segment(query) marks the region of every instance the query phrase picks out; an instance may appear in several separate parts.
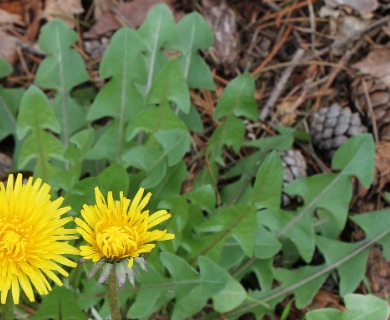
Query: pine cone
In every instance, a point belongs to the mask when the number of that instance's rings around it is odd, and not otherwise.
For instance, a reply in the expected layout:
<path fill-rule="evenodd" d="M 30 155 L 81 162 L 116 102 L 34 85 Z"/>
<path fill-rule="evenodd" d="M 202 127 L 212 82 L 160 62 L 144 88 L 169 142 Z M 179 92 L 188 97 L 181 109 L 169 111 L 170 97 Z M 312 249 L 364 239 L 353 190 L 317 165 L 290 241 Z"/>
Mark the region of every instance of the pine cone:
<path fill-rule="evenodd" d="M 367 128 L 363 125 L 362 125 L 360 117 L 358 113 L 352 113 L 350 108 L 346 107 L 342 108 L 338 103 L 334 103 L 329 107 L 323 107 L 318 112 L 313 115 L 310 130 L 314 146 L 325 152 L 325 156 L 331 158 L 338 147 L 340 147 L 348 138 L 361 133 L 367 132 Z"/>
<path fill-rule="evenodd" d="M 302 177 L 306 177 L 307 173 L 307 166 L 306 161 L 300 150 L 291 150 L 285 151 L 280 153 L 283 165 L 283 187 L 287 186 L 291 182 Z M 295 197 L 283 193 L 282 198 L 282 202 L 284 206 L 288 206 Z"/>
<path fill-rule="evenodd" d="M 202 2 L 204 9 L 204 15 L 212 27 L 215 37 L 215 41 L 213 45 L 209 50 L 210 53 L 214 61 L 229 71 L 233 71 L 237 64 L 239 59 L 239 50 L 238 46 L 239 40 L 239 33 L 237 29 L 237 14 L 229 6 L 226 0 L 203 0 Z"/>
<path fill-rule="evenodd" d="M 358 108 L 367 114 L 367 119 L 375 121 L 378 132 L 379 140 L 384 141 L 382 140 L 390 141 L 390 89 L 383 82 L 374 79 L 366 80 L 358 79 L 353 86 L 355 88 L 353 98 Z M 373 115 L 372 117 L 369 107 L 371 103 Z M 364 87 L 363 81 L 366 83 Z"/>

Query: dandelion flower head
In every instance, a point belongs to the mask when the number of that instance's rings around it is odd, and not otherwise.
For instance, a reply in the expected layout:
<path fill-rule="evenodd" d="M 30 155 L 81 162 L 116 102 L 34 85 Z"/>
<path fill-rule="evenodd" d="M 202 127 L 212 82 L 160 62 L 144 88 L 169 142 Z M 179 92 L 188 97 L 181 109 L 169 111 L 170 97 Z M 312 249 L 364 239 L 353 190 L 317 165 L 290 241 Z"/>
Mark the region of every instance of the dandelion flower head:
<path fill-rule="evenodd" d="M 20 299 L 20 287 L 30 301 L 35 301 L 33 288 L 40 294 L 48 294 L 51 289 L 48 279 L 61 286 L 62 282 L 55 272 L 57 272 L 63 276 L 68 276 L 68 272 L 60 265 L 75 267 L 76 263 L 63 256 L 65 254 L 79 255 L 79 251 L 66 242 L 77 238 L 75 229 L 68 229 L 63 226 L 74 219 L 70 217 L 61 218 L 62 215 L 69 211 L 70 207 L 60 207 L 63 201 L 63 197 L 52 201 L 50 193 L 51 188 L 40 179 L 36 179 L 34 183 L 31 176 L 24 185 L 22 175 L 18 174 L 15 181 L 13 175 L 9 175 L 7 185 L 0 182 L 0 280 L 1 304 L 5 303 L 9 292 L 11 290 L 14 304 L 18 304 Z"/>
<path fill-rule="evenodd" d="M 144 269 L 143 253 L 150 252 L 155 246 L 153 242 L 174 239 L 174 234 L 167 233 L 167 230 L 150 230 L 154 227 L 170 218 L 171 215 L 165 210 L 160 210 L 150 215 L 148 210 L 144 210 L 149 201 L 152 194 L 150 192 L 143 197 L 144 189 L 140 188 L 133 200 L 127 199 L 121 191 L 119 200 L 114 200 L 112 192 L 108 192 L 107 202 L 97 186 L 95 190 L 96 205 L 84 205 L 81 211 L 82 219 L 76 217 L 77 230 L 88 244 L 80 246 L 81 256 L 87 260 L 91 260 L 96 263 L 99 262 L 106 262 L 113 264 L 126 261 L 127 265 L 129 278 L 133 276 L 131 270 L 135 259 Z M 102 276 L 99 282 L 103 282 L 107 278 L 107 274 Z M 123 263 L 121 263 L 119 268 L 123 268 Z"/>

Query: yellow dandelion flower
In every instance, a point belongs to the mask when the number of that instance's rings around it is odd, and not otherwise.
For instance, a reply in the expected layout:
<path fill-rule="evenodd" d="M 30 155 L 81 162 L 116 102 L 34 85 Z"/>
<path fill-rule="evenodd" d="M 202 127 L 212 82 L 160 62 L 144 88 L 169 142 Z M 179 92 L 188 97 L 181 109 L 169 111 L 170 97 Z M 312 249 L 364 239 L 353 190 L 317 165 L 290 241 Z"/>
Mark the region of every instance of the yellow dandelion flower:
<path fill-rule="evenodd" d="M 175 238 L 174 234 L 167 233 L 167 230 L 149 230 L 172 216 L 165 210 L 160 210 L 150 215 L 148 210 L 144 210 L 149 201 L 152 194 L 150 192 L 143 197 L 144 189 L 140 188 L 133 200 L 127 199 L 121 191 L 119 200 L 114 200 L 112 192 L 108 192 L 107 202 L 97 186 L 95 190 L 96 205 L 90 206 L 85 204 L 80 212 L 84 220 L 76 217 L 77 230 L 89 245 L 80 246 L 81 256 L 98 264 L 92 270 L 90 277 L 94 274 L 103 263 L 103 272 L 99 280 L 100 284 L 105 281 L 113 268 L 114 263 L 120 263 L 116 269 L 120 286 L 124 285 L 124 276 L 126 273 L 130 281 L 134 284 L 134 275 L 132 270 L 134 259 L 145 270 L 145 262 L 142 256 L 143 253 L 150 252 L 156 245 L 150 242 L 169 240 Z"/>
<path fill-rule="evenodd" d="M 57 272 L 64 276 L 69 275 L 59 264 L 75 268 L 76 263 L 63 256 L 65 254 L 79 255 L 79 251 L 63 240 L 77 239 L 76 229 L 67 229 L 63 226 L 74 218 L 70 217 L 61 218 L 62 215 L 69 211 L 70 207 L 60 208 L 64 198 L 59 198 L 53 201 L 50 200 L 50 186 L 37 179 L 33 182 L 33 178 L 29 178 L 26 184 L 23 184 L 22 174 L 18 174 L 15 182 L 14 176 L 10 175 L 6 186 L 0 182 L 0 288 L 2 305 L 6 302 L 8 292 L 12 290 L 13 302 L 18 305 L 20 298 L 20 286 L 30 301 L 34 301 L 33 287 L 40 294 L 48 294 L 51 288 L 48 278 L 58 285 L 62 285 L 61 279 L 52 271 Z"/>

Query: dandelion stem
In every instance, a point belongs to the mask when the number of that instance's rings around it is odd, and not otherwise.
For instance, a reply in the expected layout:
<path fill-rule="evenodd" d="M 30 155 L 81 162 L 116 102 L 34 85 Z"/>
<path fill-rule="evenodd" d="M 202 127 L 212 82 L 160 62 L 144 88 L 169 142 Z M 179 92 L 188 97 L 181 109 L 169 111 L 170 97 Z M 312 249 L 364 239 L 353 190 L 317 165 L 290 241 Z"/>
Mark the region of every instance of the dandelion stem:
<path fill-rule="evenodd" d="M 4 319 L 7 320 L 12 320 L 14 319 L 13 312 L 13 304 L 14 306 L 12 299 L 12 295 L 10 294 L 8 294 L 5 305 L 3 305 Z"/>
<path fill-rule="evenodd" d="M 121 317 L 119 305 L 117 290 L 117 281 L 116 277 L 115 268 L 113 268 L 109 276 L 108 281 L 108 296 L 111 315 L 111 320 L 121 320 Z"/>

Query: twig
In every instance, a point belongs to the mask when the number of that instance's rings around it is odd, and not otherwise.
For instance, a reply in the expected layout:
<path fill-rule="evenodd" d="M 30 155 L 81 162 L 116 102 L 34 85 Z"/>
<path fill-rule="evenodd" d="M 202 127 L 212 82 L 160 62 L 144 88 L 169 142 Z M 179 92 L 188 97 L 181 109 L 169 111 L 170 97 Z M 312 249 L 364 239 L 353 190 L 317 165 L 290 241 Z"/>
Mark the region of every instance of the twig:
<path fill-rule="evenodd" d="M 264 3 L 267 5 L 273 10 L 277 12 L 283 11 L 282 10 L 279 5 L 275 4 L 275 3 L 271 1 L 269 2 Z"/>
<path fill-rule="evenodd" d="M 365 97 L 367 104 L 372 124 L 374 136 L 377 144 L 379 142 L 379 138 L 378 129 L 375 117 L 373 110 L 372 102 L 371 101 L 368 90 L 367 85 L 364 79 L 362 79 L 362 84 L 364 91 Z"/>
<path fill-rule="evenodd" d="M 268 21 L 269 20 L 280 20 L 277 18 L 281 15 L 282 16 L 286 14 L 306 6 L 307 5 L 307 1 L 305 0 L 301 2 L 283 9 L 278 5 L 270 1 L 265 2 L 268 6 L 276 12 L 265 16 L 264 20 Z M 312 4 L 313 3 L 317 2 L 319 0 L 310 0 Z"/>
<path fill-rule="evenodd" d="M 19 60 L 24 71 L 28 78 L 29 79 L 34 79 L 34 75 L 31 74 L 27 66 L 27 64 L 24 58 L 22 51 L 20 47 L 16 47 L 16 52 L 18 56 Z"/>
<path fill-rule="evenodd" d="M 313 5 L 311 1 L 309 0 L 307 0 L 310 19 L 311 38 L 311 46 L 314 53 L 316 48 L 315 45 L 315 32 L 316 28 L 315 19 L 315 15 Z"/>
<path fill-rule="evenodd" d="M 390 22 L 390 16 L 385 16 L 385 17 L 378 20 L 374 22 L 369 26 L 361 31 L 349 37 L 347 37 L 339 41 L 336 41 L 329 46 L 313 54 L 307 56 L 307 57 L 304 58 L 308 60 L 315 58 L 317 56 L 321 56 L 338 47 L 343 46 L 351 42 L 352 41 L 362 37 L 362 35 L 363 35 L 382 25 L 383 24 L 387 24 L 385 23 Z"/>
<path fill-rule="evenodd" d="M 354 50 L 347 50 L 343 56 L 336 65 L 332 69 L 325 84 L 324 85 L 321 89 L 321 91 L 323 90 L 325 91 L 329 89 L 333 83 L 334 80 L 341 70 L 341 68 L 340 67 L 347 64 L 349 60 L 355 52 L 360 45 L 360 41 L 353 49 Z M 321 96 L 319 96 L 316 102 L 312 111 L 314 112 L 318 111 L 321 105 Z"/>
<path fill-rule="evenodd" d="M 262 110 L 259 117 L 260 120 L 263 121 L 268 117 L 270 109 L 273 107 L 277 100 L 283 92 L 287 83 L 287 82 L 296 66 L 297 65 L 293 64 L 286 68 L 282 74 L 282 75 L 275 88 L 271 94 L 265 105 Z M 299 48 L 295 53 L 292 59 L 292 61 L 297 61 L 301 59 L 305 51 L 301 48 Z"/>
<path fill-rule="evenodd" d="M 252 76 L 254 77 L 259 73 L 260 73 L 265 66 L 269 63 L 279 50 L 280 48 L 284 43 L 290 34 L 292 30 L 293 26 L 291 25 L 289 25 L 286 31 L 279 41 L 278 42 L 273 48 L 271 52 L 265 60 L 252 72 Z"/>
<path fill-rule="evenodd" d="M 285 15 L 291 15 L 293 11 L 294 11 L 303 7 L 306 7 L 307 5 L 307 0 L 303 0 L 303 1 L 299 3 L 295 3 L 295 2 L 291 5 L 285 8 L 281 11 L 276 14 L 277 15 L 276 20 L 276 24 L 279 25 L 281 24 L 282 17 Z M 312 2 L 310 3 L 314 3 L 319 0 L 308 0 Z M 268 20 L 269 19 L 271 15 L 267 15 Z"/>
<path fill-rule="evenodd" d="M 318 63 L 316 64 L 331 65 L 337 65 L 331 63 L 312 60 L 324 55 L 335 48 L 346 44 L 359 38 L 363 35 L 384 24 L 390 21 L 390 15 L 383 18 L 376 21 L 366 28 L 358 33 L 350 37 L 348 37 L 340 41 L 337 41 L 326 47 L 313 53 L 308 54 L 299 61 L 294 63 L 295 65 Z M 293 63 L 290 61 L 269 66 L 266 66 L 270 59 L 268 59 L 265 61 L 252 72 L 253 77 L 265 71 L 271 70 Z M 340 69 L 345 69 L 345 66 L 340 66 Z M 271 58 L 273 58 L 273 54 Z"/>
<path fill-rule="evenodd" d="M 260 114 L 259 118 L 262 122 L 268 117 L 270 108 L 273 106 L 282 93 L 287 82 L 296 65 L 307 62 L 317 56 L 321 56 L 339 46 L 346 44 L 351 41 L 376 28 L 385 23 L 390 21 L 390 17 L 388 16 L 375 22 L 357 34 L 356 34 L 351 37 L 346 38 L 341 41 L 335 42 L 331 45 L 317 52 L 309 54 L 303 57 L 304 50 L 302 49 L 297 50 L 292 59 L 289 63 L 292 63 L 283 73 L 281 78 L 278 83 Z M 291 32 L 291 28 L 288 29 L 269 55 L 266 60 L 251 73 L 255 76 L 262 72 L 271 59 L 273 58 L 277 51 Z M 333 71 L 328 81 L 326 88 L 332 83 L 335 77 L 342 68 L 342 65 L 350 59 L 351 55 L 355 50 L 351 52 L 347 52 L 337 65 L 340 67 Z M 300 60 L 300 63 L 297 61 Z"/>

